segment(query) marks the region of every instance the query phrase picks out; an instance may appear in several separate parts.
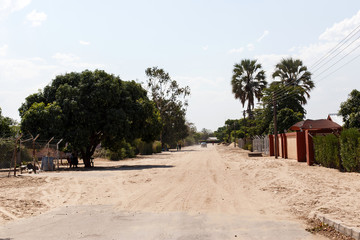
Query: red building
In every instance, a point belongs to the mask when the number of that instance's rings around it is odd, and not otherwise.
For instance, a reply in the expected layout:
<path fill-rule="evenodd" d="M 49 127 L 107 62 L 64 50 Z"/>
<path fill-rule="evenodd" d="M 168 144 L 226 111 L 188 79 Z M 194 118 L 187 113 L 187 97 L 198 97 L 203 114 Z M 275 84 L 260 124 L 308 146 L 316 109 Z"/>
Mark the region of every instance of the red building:
<path fill-rule="evenodd" d="M 295 159 L 300 162 L 304 162 L 306 161 L 308 165 L 312 165 L 314 162 L 314 155 L 313 136 L 321 134 L 321 135 L 332 134 L 339 134 L 342 129 L 340 125 L 334 122 L 330 119 L 309 120 L 305 120 L 297 123 L 292 126 L 289 130 L 296 132 L 282 134 L 278 134 L 278 151 L 279 155 L 283 158 L 290 158 Z M 275 148 L 274 140 L 274 135 L 269 135 L 270 141 L 270 156 L 274 156 Z"/>

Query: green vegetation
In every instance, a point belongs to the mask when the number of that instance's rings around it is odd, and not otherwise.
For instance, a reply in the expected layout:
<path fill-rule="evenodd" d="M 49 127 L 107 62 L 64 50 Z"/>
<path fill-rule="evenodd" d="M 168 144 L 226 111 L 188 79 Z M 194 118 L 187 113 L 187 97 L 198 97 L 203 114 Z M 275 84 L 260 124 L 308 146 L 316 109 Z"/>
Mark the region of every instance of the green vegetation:
<path fill-rule="evenodd" d="M 113 158 L 121 158 L 125 155 L 132 155 L 131 148 L 127 145 L 138 137 L 147 142 L 155 140 L 161 131 L 161 120 L 159 112 L 154 103 L 147 98 L 147 92 L 137 83 L 133 81 L 123 81 L 118 77 L 100 70 L 90 71 L 86 70 L 80 73 L 74 72 L 57 76 L 50 85 L 46 86 L 43 90 L 29 96 L 19 109 L 21 119 L 21 130 L 25 133 L 29 132 L 34 136 L 39 133 L 43 140 L 55 137 L 69 143 L 68 148 L 77 153 L 83 158 L 86 167 L 90 167 L 90 159 L 99 144 L 113 152 Z"/>
<path fill-rule="evenodd" d="M 343 167 L 348 171 L 350 172 L 355 171 L 359 172 L 360 170 L 360 133 L 358 129 L 353 128 L 351 129 L 343 130 L 341 134 L 340 141 L 340 153 Z"/>
<path fill-rule="evenodd" d="M 252 118 L 252 111 L 254 108 L 254 103 L 255 97 L 259 101 L 262 96 L 262 90 L 266 88 L 267 84 L 265 75 L 265 71 L 262 68 L 261 64 L 258 64 L 256 60 L 243 59 L 240 64 L 235 64 L 234 66 L 232 78 L 231 83 L 232 87 L 232 91 L 234 94 L 236 99 L 239 99 L 243 107 L 247 101 L 247 112 L 250 118 Z"/>
<path fill-rule="evenodd" d="M 8 117 L 6 117 L 2 116 L 2 111 L 0 107 L 0 138 L 8 138 L 14 136 L 15 134 L 12 127 L 15 123 L 15 121 Z"/>
<path fill-rule="evenodd" d="M 314 83 L 311 79 L 311 73 L 307 69 L 307 67 L 303 65 L 302 61 L 298 59 L 286 58 L 288 59 L 283 59 L 275 66 L 275 71 L 272 76 L 274 78 L 280 78 L 280 84 L 289 90 L 292 94 L 297 95 L 300 99 L 301 104 L 303 105 L 307 103 L 307 98 L 311 98 L 309 92 L 315 87 Z"/>
<path fill-rule="evenodd" d="M 314 88 L 314 84 L 311 78 L 311 74 L 299 59 L 286 58 L 281 60 L 276 66 L 272 78 L 279 79 L 279 81 L 273 81 L 268 87 L 267 85 L 265 73 L 262 69 L 261 65 L 254 60 L 243 59 L 240 64 L 235 64 L 231 81 L 232 89 L 236 99 L 240 99 L 243 106 L 248 101 L 247 110 L 243 112 L 243 119 L 226 120 L 224 126 L 218 128 L 214 135 L 219 139 L 227 142 L 231 142 L 238 138 L 242 138 L 247 141 L 257 135 L 265 135 L 273 133 L 274 104 L 276 106 L 278 115 L 278 133 L 284 133 L 294 124 L 304 119 L 306 112 L 303 106 L 307 103 L 307 100 L 310 96 L 310 91 Z M 256 98 L 259 102 L 259 106 L 254 109 Z"/>
<path fill-rule="evenodd" d="M 346 101 L 341 104 L 339 113 L 343 116 L 344 123 L 346 128 L 356 128 L 360 129 L 360 93 L 358 90 L 354 89 L 349 95 L 349 97 Z"/>
<path fill-rule="evenodd" d="M 346 129 L 342 131 L 340 137 L 337 137 L 333 134 L 329 134 L 325 136 L 318 136 L 314 137 L 314 141 L 315 159 L 316 163 L 320 164 L 325 167 L 336 168 L 340 170 L 344 170 L 350 172 L 360 172 L 360 133 L 358 129 L 353 128 L 351 129 Z"/>
<path fill-rule="evenodd" d="M 0 168 L 9 168 L 11 164 L 12 158 L 13 160 L 13 155 L 15 148 L 15 142 L 14 140 L 4 139 L 0 139 Z M 17 154 L 21 154 L 20 155 L 20 159 L 19 159 L 17 159 L 19 164 L 19 160 L 21 159 L 22 162 L 30 162 L 32 159 L 28 151 L 25 147 L 21 147 L 20 152 L 18 146 L 17 148 Z"/>
<path fill-rule="evenodd" d="M 329 134 L 325 136 L 316 136 L 313 138 L 314 144 L 315 158 L 315 162 L 325 167 L 341 169 L 340 153 L 340 149 L 339 140 L 334 134 Z"/>
<path fill-rule="evenodd" d="M 162 122 L 160 133 L 160 141 L 162 142 L 163 146 L 168 145 L 172 147 L 176 146 L 177 142 L 187 137 L 189 133 L 185 118 L 187 102 L 186 97 L 190 95 L 190 89 L 188 86 L 184 87 L 180 87 L 176 81 L 172 79 L 168 73 L 157 67 L 153 67 L 151 68 L 147 68 L 145 72 L 148 78 L 147 83 L 152 101 L 155 103 L 160 115 Z"/>

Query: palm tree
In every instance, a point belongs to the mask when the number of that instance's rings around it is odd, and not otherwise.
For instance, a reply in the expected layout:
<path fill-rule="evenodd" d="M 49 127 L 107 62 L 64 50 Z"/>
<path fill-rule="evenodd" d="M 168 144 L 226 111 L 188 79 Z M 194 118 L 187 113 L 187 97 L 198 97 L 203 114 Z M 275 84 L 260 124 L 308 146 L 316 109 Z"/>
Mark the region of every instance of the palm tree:
<path fill-rule="evenodd" d="M 283 85 L 289 89 L 292 92 L 300 95 L 302 104 L 307 104 L 307 98 L 311 98 L 309 92 L 315 87 L 314 83 L 311 79 L 311 74 L 299 59 L 288 58 L 286 59 L 282 59 L 275 67 L 275 71 L 272 76 L 274 78 L 278 77 Z"/>
<path fill-rule="evenodd" d="M 256 97 L 259 102 L 262 95 L 262 90 L 266 88 L 267 84 L 266 78 L 265 76 L 265 72 L 262 68 L 261 64 L 258 64 L 256 60 L 243 59 L 240 64 L 234 64 L 234 66 L 231 84 L 232 86 L 232 91 L 235 95 L 235 98 L 241 101 L 243 108 L 247 100 L 247 112 L 250 118 L 252 117 L 252 109 L 254 109 L 254 100 Z"/>

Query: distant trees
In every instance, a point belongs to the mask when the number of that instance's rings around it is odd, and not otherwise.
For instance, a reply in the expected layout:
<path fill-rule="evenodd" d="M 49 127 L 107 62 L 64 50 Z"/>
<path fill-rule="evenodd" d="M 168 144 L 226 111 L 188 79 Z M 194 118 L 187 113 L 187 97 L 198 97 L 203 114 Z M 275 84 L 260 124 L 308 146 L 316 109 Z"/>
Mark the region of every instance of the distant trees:
<path fill-rule="evenodd" d="M 344 122 L 346 128 L 359 128 L 360 130 L 360 91 L 359 91 L 355 89 L 349 94 L 349 97 L 345 102 L 341 103 L 339 112 L 343 117 Z"/>
<path fill-rule="evenodd" d="M 245 102 L 247 102 L 247 112 L 250 117 L 252 117 L 252 109 L 254 109 L 254 103 L 255 97 L 259 101 L 262 96 L 262 91 L 267 85 L 265 74 L 265 72 L 262 68 L 261 64 L 258 64 L 256 60 L 243 59 L 245 60 L 241 60 L 240 64 L 235 64 L 234 66 L 232 78 L 231 83 L 232 87 L 232 91 L 236 99 L 239 99 L 244 108 Z"/>
<path fill-rule="evenodd" d="M 154 140 L 161 131 L 161 120 L 160 115 L 154 104 L 147 97 L 147 93 L 139 84 L 132 81 L 123 81 L 118 77 L 100 70 L 90 71 L 86 70 L 80 73 L 74 72 L 57 76 L 50 85 L 46 86 L 43 90 L 29 96 L 22 105 L 19 110 L 21 118 L 21 128 L 23 132 L 29 132 L 33 135 L 39 134 L 44 138 L 52 137 L 63 138 L 64 142 L 68 142 L 73 151 L 80 154 L 84 161 L 85 167 L 90 167 L 90 159 L 99 143 L 103 143 L 107 147 L 115 146 L 124 141 L 131 141 L 138 137 L 146 141 Z"/>
<path fill-rule="evenodd" d="M 13 134 L 13 132 L 11 128 L 11 124 L 12 126 L 14 122 L 11 118 L 2 116 L 2 111 L 0 107 L 0 138 L 7 138 L 12 136 Z"/>
<path fill-rule="evenodd" d="M 186 97 L 190 95 L 190 89 L 188 86 L 180 87 L 176 80 L 171 79 L 170 75 L 162 69 L 155 67 L 145 69 L 145 71 L 147 78 L 147 85 L 151 99 L 156 105 L 162 120 L 162 127 L 160 133 L 160 139 L 163 144 L 174 145 L 180 140 L 186 138 L 189 133 L 185 118 L 187 102 Z"/>

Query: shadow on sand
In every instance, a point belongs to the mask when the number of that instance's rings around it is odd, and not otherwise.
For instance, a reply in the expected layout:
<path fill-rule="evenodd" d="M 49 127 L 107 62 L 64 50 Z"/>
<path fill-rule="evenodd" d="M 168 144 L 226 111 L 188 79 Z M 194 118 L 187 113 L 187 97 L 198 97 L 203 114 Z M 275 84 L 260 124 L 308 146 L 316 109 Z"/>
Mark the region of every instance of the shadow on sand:
<path fill-rule="evenodd" d="M 89 168 L 80 167 L 76 168 L 66 168 L 59 170 L 62 171 L 107 171 L 122 171 L 137 170 L 154 169 L 158 168 L 157 169 L 165 168 L 164 169 L 168 168 L 172 168 L 175 166 L 171 165 L 123 165 L 119 166 L 106 166 L 108 167 L 97 166 Z"/>

